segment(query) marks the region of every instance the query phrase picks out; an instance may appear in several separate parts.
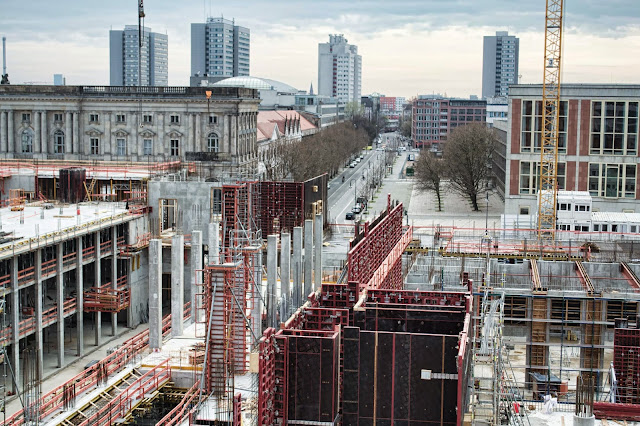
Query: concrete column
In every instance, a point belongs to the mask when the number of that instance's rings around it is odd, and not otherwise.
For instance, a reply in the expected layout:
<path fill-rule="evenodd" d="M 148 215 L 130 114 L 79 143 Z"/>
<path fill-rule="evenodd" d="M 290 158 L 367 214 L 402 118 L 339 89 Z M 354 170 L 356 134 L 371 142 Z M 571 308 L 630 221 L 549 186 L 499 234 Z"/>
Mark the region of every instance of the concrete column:
<path fill-rule="evenodd" d="M 111 261 L 112 279 L 112 288 L 117 290 L 118 286 L 117 281 L 118 277 L 117 268 L 117 256 L 118 252 L 117 243 L 117 229 L 114 225 L 111 229 L 112 233 L 112 257 Z M 112 336 L 117 336 L 117 321 L 118 313 L 112 313 Z"/>
<path fill-rule="evenodd" d="M 203 267 L 202 262 L 203 257 L 202 246 L 202 231 L 197 231 L 193 230 L 191 238 L 191 265 L 190 288 L 191 316 L 191 322 L 196 322 L 196 293 L 202 289 L 198 288 L 197 284 L 202 282 L 202 271 Z"/>
<path fill-rule="evenodd" d="M 316 214 L 314 227 L 315 257 L 314 264 L 315 268 L 314 277 L 314 282 L 315 286 L 314 290 L 321 287 L 322 281 L 322 259 L 323 237 L 323 214 Z"/>
<path fill-rule="evenodd" d="M 267 303 L 267 310 L 268 326 L 275 327 L 277 322 L 276 315 L 276 294 L 277 268 L 277 235 L 268 235 L 267 240 L 267 288 L 265 296 Z"/>
<path fill-rule="evenodd" d="M 94 283 L 94 287 L 99 287 L 102 285 L 101 278 L 101 261 L 100 238 L 100 233 L 99 231 L 94 234 L 95 250 L 95 260 L 94 264 L 95 270 Z M 95 312 L 94 316 L 95 318 L 95 345 L 100 347 L 101 341 L 101 312 Z"/>
<path fill-rule="evenodd" d="M 302 253 L 302 248 L 303 238 L 302 227 L 293 227 L 293 257 L 292 261 L 293 277 L 293 305 L 294 309 L 301 305 L 302 285 L 302 274 L 303 270 Z"/>
<path fill-rule="evenodd" d="M 151 239 L 149 247 L 149 345 L 151 349 L 160 349 L 162 345 L 162 241 L 159 239 Z"/>
<path fill-rule="evenodd" d="M 83 306 L 83 284 L 84 280 L 83 271 L 83 240 L 81 236 L 76 239 L 77 253 L 76 276 L 76 313 L 77 335 L 77 356 L 80 357 L 84 355 L 84 337 Z"/>
<path fill-rule="evenodd" d="M 49 139 L 47 127 L 47 112 L 42 110 L 41 115 L 41 127 L 40 131 L 41 137 L 41 153 L 52 153 L 53 151 L 50 146 L 52 142 Z"/>
<path fill-rule="evenodd" d="M 33 146 L 33 153 L 41 153 L 41 144 L 40 121 L 40 112 L 35 111 L 32 113 L 33 117 L 32 123 L 34 127 Z"/>
<path fill-rule="evenodd" d="M 64 151 L 66 155 L 72 153 L 72 140 L 73 136 L 72 131 L 72 113 L 68 111 L 65 115 L 65 146 Z"/>
<path fill-rule="evenodd" d="M 281 293 L 289 304 L 291 299 L 290 285 L 291 253 L 291 234 L 287 233 L 282 233 L 281 236 L 280 270 L 281 282 Z"/>
<path fill-rule="evenodd" d="M 262 256 L 262 251 L 261 249 L 252 254 L 254 265 L 254 282 L 256 287 L 254 290 L 254 304 L 252 314 L 252 324 L 254 332 L 257 336 L 261 336 L 263 332 L 262 321 L 262 316 L 264 304 L 262 295 L 256 293 L 262 291 L 263 285 L 262 286 L 263 279 Z"/>
<path fill-rule="evenodd" d="M 7 152 L 11 153 L 15 151 L 15 141 L 14 126 L 14 122 L 13 111 L 7 111 L 7 137 L 8 139 Z"/>
<path fill-rule="evenodd" d="M 62 368 L 64 365 L 64 292 L 63 269 L 63 244 L 59 243 L 56 247 L 57 257 L 56 293 L 57 311 L 57 322 L 56 324 L 57 328 L 58 368 Z"/>
<path fill-rule="evenodd" d="M 42 264 L 42 253 L 41 249 L 37 249 L 34 254 L 35 254 L 35 287 L 36 291 L 35 310 L 35 315 L 36 329 L 35 333 L 36 345 L 36 349 L 39 354 L 40 360 L 39 366 L 41 377 L 43 372 L 43 365 L 42 361 L 44 352 L 43 347 L 43 329 L 42 325 L 43 311 L 43 285 L 41 276 Z"/>
<path fill-rule="evenodd" d="M 12 303 L 11 321 L 12 325 L 12 339 L 13 343 L 12 347 L 13 361 L 12 367 L 17 377 L 20 377 L 20 346 L 19 342 L 20 338 L 19 334 L 20 312 L 20 305 L 18 275 L 18 255 L 12 256 L 11 271 Z M 17 392 L 16 384 L 14 382 L 12 389 Z M 0 115 L 5 113 L 0 112 Z"/>
<path fill-rule="evenodd" d="M 80 129 L 79 117 L 79 113 L 77 111 L 73 113 L 73 134 L 72 149 L 72 153 L 78 153 L 78 154 L 82 152 L 81 146 Z"/>
<path fill-rule="evenodd" d="M 5 111 L 0 111 L 0 153 L 6 153 L 7 151 L 7 120 L 6 115 L 7 115 Z"/>
<path fill-rule="evenodd" d="M 208 264 L 220 264 L 220 255 L 219 251 L 220 247 L 219 226 L 219 222 L 214 222 L 209 224 L 208 241 L 209 239 L 208 250 Z"/>
<path fill-rule="evenodd" d="M 305 220 L 304 231 L 304 285 L 301 303 L 305 301 L 308 296 L 312 291 L 313 285 L 312 286 L 313 264 L 313 220 L 309 219 Z"/>
<path fill-rule="evenodd" d="M 184 324 L 184 235 L 175 235 L 172 237 L 171 258 L 171 333 L 172 337 L 180 336 L 183 334 Z"/>

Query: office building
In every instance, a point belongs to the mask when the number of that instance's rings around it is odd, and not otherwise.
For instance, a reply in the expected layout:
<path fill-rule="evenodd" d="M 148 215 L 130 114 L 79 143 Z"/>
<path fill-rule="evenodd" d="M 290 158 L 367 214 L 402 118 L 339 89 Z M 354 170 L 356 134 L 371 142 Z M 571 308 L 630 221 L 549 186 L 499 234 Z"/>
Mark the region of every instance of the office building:
<path fill-rule="evenodd" d="M 358 52 L 357 46 L 348 44 L 347 39 L 342 35 L 330 35 L 330 39 L 329 43 L 319 43 L 318 48 L 318 94 L 324 96 L 336 97 L 341 101 L 346 103 L 354 101 L 359 103 L 361 94 L 362 63 L 362 59 Z"/>
<path fill-rule="evenodd" d="M 235 21 L 222 18 L 208 18 L 206 23 L 191 23 L 191 76 L 213 77 L 212 83 L 217 79 L 236 76 L 250 76 L 250 28 L 235 25 Z"/>
<path fill-rule="evenodd" d="M 495 36 L 485 36 L 483 44 L 483 62 L 482 85 L 482 97 L 486 98 L 491 97 L 503 97 L 508 95 L 509 86 L 518 83 L 519 41 L 517 37 L 508 34 L 508 32 L 498 31 Z"/>
<path fill-rule="evenodd" d="M 139 31 L 137 25 L 128 25 L 122 30 L 110 30 L 110 86 L 168 86 L 168 38 L 166 34 L 155 33 L 145 26 L 142 31 L 142 45 L 139 44 Z"/>
<path fill-rule="evenodd" d="M 442 150 L 442 145 L 447 139 L 452 130 L 459 126 L 474 122 L 486 122 L 487 101 L 483 100 L 471 99 L 446 98 L 440 95 L 421 95 L 413 101 L 412 122 L 412 140 L 415 147 L 429 147 L 436 150 Z"/>
<path fill-rule="evenodd" d="M 593 211 L 627 213 L 639 213 L 640 187 L 638 169 L 638 128 L 640 97 L 640 85 L 604 84 L 562 84 L 559 123 L 558 176 L 558 190 L 588 192 L 593 198 Z M 510 91 L 506 161 L 505 202 L 505 214 L 534 215 L 537 211 L 537 201 L 540 153 L 542 109 L 542 84 L 512 86 Z"/>

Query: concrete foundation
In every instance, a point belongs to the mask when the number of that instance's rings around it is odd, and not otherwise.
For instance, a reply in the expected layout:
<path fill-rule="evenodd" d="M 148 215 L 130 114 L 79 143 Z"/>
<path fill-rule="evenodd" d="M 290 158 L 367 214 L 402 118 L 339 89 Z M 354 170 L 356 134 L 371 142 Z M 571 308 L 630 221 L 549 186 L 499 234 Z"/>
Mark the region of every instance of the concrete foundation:
<path fill-rule="evenodd" d="M 149 246 L 149 338 L 149 345 L 152 350 L 161 348 L 162 344 L 162 241 L 158 239 L 151 239 Z"/>
<path fill-rule="evenodd" d="M 172 237 L 171 258 L 171 333 L 172 337 L 180 336 L 183 334 L 184 322 L 184 235 L 175 235 Z"/>

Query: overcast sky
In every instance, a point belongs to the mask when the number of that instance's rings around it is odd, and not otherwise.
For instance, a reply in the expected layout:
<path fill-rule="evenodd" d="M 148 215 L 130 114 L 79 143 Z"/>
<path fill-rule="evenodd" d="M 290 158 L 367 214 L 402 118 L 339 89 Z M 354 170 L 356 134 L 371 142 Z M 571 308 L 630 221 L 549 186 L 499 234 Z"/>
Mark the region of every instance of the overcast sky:
<path fill-rule="evenodd" d="M 520 38 L 520 72 L 522 83 L 541 83 L 544 39 L 544 0 L 268 0 L 223 1 L 194 0 L 146 0 L 146 26 L 157 32 L 167 32 L 169 41 L 169 85 L 187 85 L 190 72 L 190 22 L 204 22 L 206 16 L 223 16 L 251 29 L 251 75 L 282 81 L 307 91 L 311 82 L 317 88 L 317 44 L 328 41 L 329 33 L 344 34 L 350 43 L 357 45 L 363 60 L 362 93 L 380 92 L 390 96 L 410 96 L 433 93 L 462 96 L 481 93 L 482 37 L 506 30 Z M 6 36 L 8 72 L 12 83 L 33 82 L 51 83 L 55 72 L 65 74 L 68 84 L 109 84 L 108 32 L 110 28 L 121 29 L 126 25 L 137 24 L 137 0 L 1 0 L 0 5 L 0 35 Z M 565 4 L 565 24 L 563 62 L 563 81 L 586 83 L 640 83 L 640 5 L 637 0 L 567 0 Z"/>

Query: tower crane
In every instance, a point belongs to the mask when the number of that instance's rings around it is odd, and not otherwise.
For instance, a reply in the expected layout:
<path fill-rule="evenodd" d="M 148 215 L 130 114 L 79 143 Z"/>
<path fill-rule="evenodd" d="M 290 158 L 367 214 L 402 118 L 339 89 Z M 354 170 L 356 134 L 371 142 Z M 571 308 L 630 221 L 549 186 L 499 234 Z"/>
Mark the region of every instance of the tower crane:
<path fill-rule="evenodd" d="M 538 238 L 542 240 L 551 240 L 555 239 L 556 224 L 557 182 L 558 146 L 559 134 L 560 90 L 561 57 L 563 17 L 563 0 L 546 0 L 545 38 L 544 73 L 542 99 L 542 134 L 540 150 L 540 173 L 538 221 Z"/>

